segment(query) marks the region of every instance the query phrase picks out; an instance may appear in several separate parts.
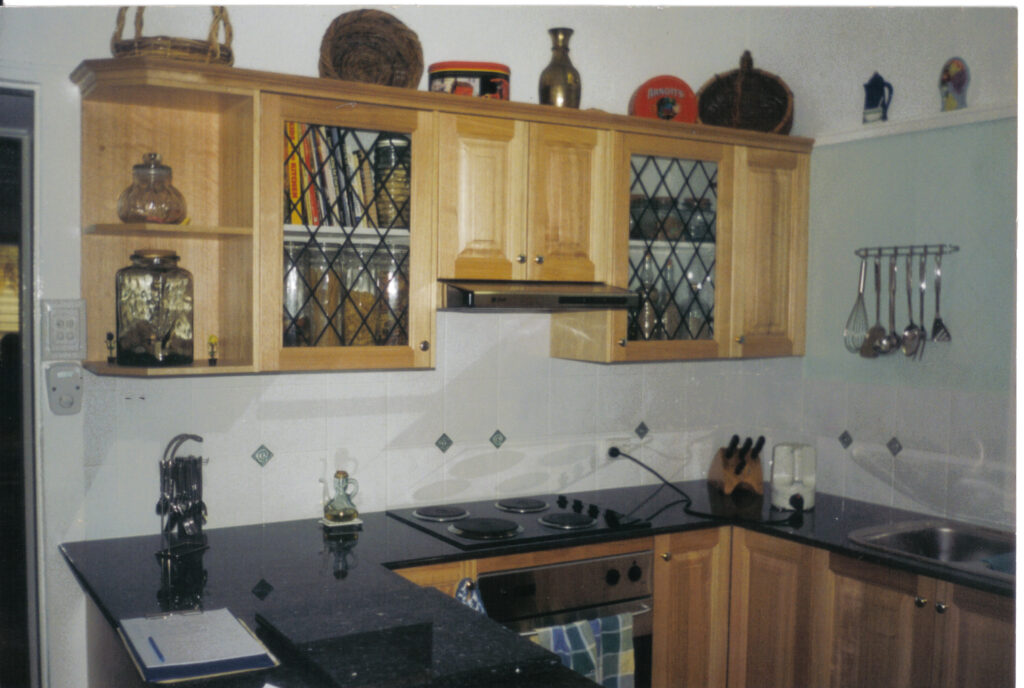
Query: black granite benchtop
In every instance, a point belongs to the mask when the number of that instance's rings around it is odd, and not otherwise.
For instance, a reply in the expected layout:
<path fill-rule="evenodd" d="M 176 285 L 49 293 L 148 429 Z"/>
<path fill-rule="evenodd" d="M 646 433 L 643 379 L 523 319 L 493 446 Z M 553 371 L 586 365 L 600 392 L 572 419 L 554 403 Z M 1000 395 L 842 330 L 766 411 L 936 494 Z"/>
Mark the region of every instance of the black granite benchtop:
<path fill-rule="evenodd" d="M 267 633 L 263 637 L 284 661 L 281 668 L 253 675 L 193 683 L 228 688 L 259 688 L 268 682 L 280 688 L 313 688 L 328 685 L 320 671 L 345 678 L 338 685 L 404 685 L 444 688 L 459 686 L 576 688 L 595 684 L 560 666 L 552 654 L 434 590 L 417 587 L 388 569 L 521 552 L 732 524 L 882 564 L 1012 597 L 1013 582 L 887 555 L 852 544 L 847 535 L 855 529 L 924 517 L 918 514 L 819 493 L 814 510 L 804 514 L 801 523 L 777 524 L 786 515 L 769 509 L 768 501 L 722 502 L 703 480 L 677 484 L 694 500 L 690 511 L 714 516 L 706 517 L 684 512 L 680 495 L 666 487 L 632 487 L 572 494 L 576 498 L 650 521 L 650 528 L 575 537 L 571 540 L 517 547 L 511 541 L 468 553 L 378 512 L 362 514 L 363 527 L 356 538 L 327 533 L 314 519 L 206 530 L 208 549 L 194 559 L 183 586 L 169 587 L 155 554 L 162 546 L 159 535 L 65 543 L 60 549 L 78 580 L 112 627 L 121 619 L 180 608 L 197 599 L 208 609 L 226 607 L 258 630 L 257 615 L 283 630 L 293 641 L 286 646 Z M 319 671 L 289 654 L 293 646 L 300 646 L 307 657 L 318 656 Z M 422 682 L 409 682 L 408 661 L 424 669 Z M 388 683 L 389 671 L 403 674 L 402 682 Z M 407 657 L 386 648 L 409 647 Z"/>

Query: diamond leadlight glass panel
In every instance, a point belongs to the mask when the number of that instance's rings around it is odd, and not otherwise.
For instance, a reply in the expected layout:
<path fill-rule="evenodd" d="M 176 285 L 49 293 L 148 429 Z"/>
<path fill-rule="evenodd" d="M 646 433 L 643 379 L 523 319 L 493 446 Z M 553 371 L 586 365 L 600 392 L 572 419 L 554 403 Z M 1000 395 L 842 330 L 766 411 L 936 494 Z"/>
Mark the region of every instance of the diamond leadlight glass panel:
<path fill-rule="evenodd" d="M 714 300 L 717 194 L 717 166 L 715 162 L 633 154 L 631 158 L 629 285 L 641 295 L 641 306 L 629 311 L 629 340 L 681 340 L 712 339 L 714 331 Z"/>
<path fill-rule="evenodd" d="M 283 346 L 361 346 L 404 345 L 408 343 L 409 245 L 411 142 L 406 134 L 287 122 L 284 131 L 284 253 Z"/>

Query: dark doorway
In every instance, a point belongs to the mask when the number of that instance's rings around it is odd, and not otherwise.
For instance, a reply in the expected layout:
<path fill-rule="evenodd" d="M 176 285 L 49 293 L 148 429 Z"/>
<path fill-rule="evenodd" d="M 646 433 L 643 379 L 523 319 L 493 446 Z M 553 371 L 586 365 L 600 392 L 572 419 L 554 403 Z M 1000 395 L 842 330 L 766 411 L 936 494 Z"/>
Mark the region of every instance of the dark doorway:
<path fill-rule="evenodd" d="M 32 359 L 31 256 L 34 96 L 31 91 L 11 90 L 0 87 L 0 688 L 25 688 L 39 684 L 38 643 L 38 609 L 35 558 L 36 554 L 35 483 L 32 412 Z"/>

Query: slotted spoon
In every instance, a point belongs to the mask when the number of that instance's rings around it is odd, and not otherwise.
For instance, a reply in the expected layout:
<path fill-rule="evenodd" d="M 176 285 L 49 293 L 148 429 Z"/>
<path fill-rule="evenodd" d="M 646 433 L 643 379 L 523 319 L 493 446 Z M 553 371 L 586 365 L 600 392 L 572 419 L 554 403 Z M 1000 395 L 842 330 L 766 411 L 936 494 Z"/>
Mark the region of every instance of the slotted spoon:
<path fill-rule="evenodd" d="M 932 340 L 938 342 L 951 342 L 951 334 L 947 327 L 942 320 L 940 312 L 941 275 L 942 249 L 940 248 L 935 260 L 936 264 L 935 269 L 935 291 L 936 309 L 932 329 Z"/>
<path fill-rule="evenodd" d="M 866 258 L 862 258 L 859 275 L 858 294 L 845 326 L 843 334 L 845 347 L 850 353 L 858 353 L 867 336 L 868 328 L 868 317 L 864 300 L 864 293 L 867 263 Z"/>

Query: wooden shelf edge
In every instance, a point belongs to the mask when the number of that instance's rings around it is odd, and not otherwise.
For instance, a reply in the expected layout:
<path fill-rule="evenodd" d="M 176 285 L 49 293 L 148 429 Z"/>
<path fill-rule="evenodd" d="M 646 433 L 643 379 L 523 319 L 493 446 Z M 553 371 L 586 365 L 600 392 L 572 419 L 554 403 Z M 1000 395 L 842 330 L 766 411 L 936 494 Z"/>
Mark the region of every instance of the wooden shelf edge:
<path fill-rule="evenodd" d="M 252 236 L 254 232 L 251 226 L 176 225 L 171 225 L 155 223 L 98 223 L 85 226 L 83 232 L 88 235 L 113 236 L 146 235 L 166 237 L 191 238 L 209 238 L 213 239 L 238 236 Z"/>
<path fill-rule="evenodd" d="M 191 366 L 157 367 L 134 367 L 120 366 L 102 361 L 83 361 L 82 366 L 91 373 L 102 376 L 162 378 L 167 377 L 187 377 L 252 373 L 258 372 L 255 366 L 251 364 L 243 364 L 219 363 L 215 366 L 211 366 L 204 361 L 196 362 Z"/>

